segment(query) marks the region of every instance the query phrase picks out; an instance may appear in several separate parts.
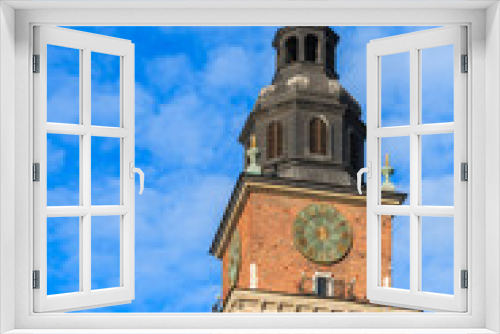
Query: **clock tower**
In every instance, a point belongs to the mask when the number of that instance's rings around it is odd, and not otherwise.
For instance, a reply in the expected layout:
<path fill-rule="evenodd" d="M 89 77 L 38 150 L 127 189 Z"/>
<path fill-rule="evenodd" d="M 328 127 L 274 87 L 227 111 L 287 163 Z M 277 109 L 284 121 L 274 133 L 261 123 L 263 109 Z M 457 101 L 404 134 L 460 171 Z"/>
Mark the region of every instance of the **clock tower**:
<path fill-rule="evenodd" d="M 277 31 L 273 43 L 277 53 L 276 70 L 272 83 L 262 89 L 253 109 L 249 115 L 239 137 L 239 141 L 245 149 L 244 162 L 245 170 L 239 177 L 211 246 L 210 253 L 222 260 L 222 287 L 221 310 L 225 312 L 242 311 L 246 312 L 357 311 L 408 311 L 370 304 L 366 296 L 366 195 L 358 195 L 356 188 L 356 173 L 364 164 L 364 144 L 367 129 L 361 119 L 361 108 L 355 99 L 339 84 L 336 69 L 336 47 L 340 37 L 329 27 L 284 27 Z M 390 287 L 391 269 L 391 216 L 381 218 L 382 239 L 381 244 L 382 284 Z M 391 188 L 382 194 L 382 204 L 400 205 L 407 196 Z"/>

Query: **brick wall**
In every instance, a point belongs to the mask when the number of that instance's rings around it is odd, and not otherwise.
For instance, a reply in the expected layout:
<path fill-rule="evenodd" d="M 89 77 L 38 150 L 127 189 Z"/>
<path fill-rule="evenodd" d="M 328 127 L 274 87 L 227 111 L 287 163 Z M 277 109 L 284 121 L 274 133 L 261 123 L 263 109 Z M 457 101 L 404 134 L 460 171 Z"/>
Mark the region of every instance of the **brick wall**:
<path fill-rule="evenodd" d="M 298 289 L 303 271 L 309 279 L 317 272 L 330 272 L 335 279 L 350 282 L 354 277 L 356 280 L 354 294 L 357 299 L 366 299 L 366 203 L 358 200 L 340 199 L 317 199 L 303 195 L 280 193 L 275 191 L 253 190 L 249 194 L 237 224 L 242 245 L 242 260 L 237 287 L 250 288 L 250 264 L 255 263 L 257 267 L 258 289 L 294 294 L 299 293 Z M 316 264 L 306 259 L 295 247 L 293 241 L 293 223 L 297 214 L 306 206 L 315 203 L 320 203 L 332 205 L 346 218 L 353 230 L 353 244 L 348 254 L 341 260 L 335 264 L 327 265 Z M 382 277 L 391 275 L 389 270 L 391 251 L 391 216 L 384 216 L 382 227 Z M 223 258 L 223 299 L 229 291 L 229 284 L 227 272 L 227 246 Z M 309 290 L 312 286 L 312 280 L 308 279 L 305 286 Z"/>

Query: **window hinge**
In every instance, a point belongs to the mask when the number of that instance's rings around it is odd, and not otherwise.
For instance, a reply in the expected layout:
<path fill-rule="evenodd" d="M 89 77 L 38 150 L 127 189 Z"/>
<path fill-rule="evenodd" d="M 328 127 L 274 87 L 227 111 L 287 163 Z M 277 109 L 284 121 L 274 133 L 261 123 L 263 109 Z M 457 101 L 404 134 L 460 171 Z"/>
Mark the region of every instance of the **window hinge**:
<path fill-rule="evenodd" d="M 36 54 L 34 54 L 33 57 L 33 73 L 40 73 L 40 55 Z"/>
<path fill-rule="evenodd" d="M 463 289 L 467 289 L 468 287 L 468 271 L 466 270 L 462 270 L 461 273 L 461 288 Z"/>
<path fill-rule="evenodd" d="M 461 163 L 461 181 L 468 181 L 468 164 L 466 163 Z"/>
<path fill-rule="evenodd" d="M 38 163 L 34 163 L 33 166 L 33 181 L 38 182 L 40 181 L 40 164 Z"/>
<path fill-rule="evenodd" d="M 40 271 L 38 270 L 34 270 L 33 273 L 33 286 L 32 284 L 33 289 L 39 289 L 40 287 Z"/>
<path fill-rule="evenodd" d="M 468 56 L 464 54 L 462 55 L 461 56 L 461 73 L 468 73 Z"/>

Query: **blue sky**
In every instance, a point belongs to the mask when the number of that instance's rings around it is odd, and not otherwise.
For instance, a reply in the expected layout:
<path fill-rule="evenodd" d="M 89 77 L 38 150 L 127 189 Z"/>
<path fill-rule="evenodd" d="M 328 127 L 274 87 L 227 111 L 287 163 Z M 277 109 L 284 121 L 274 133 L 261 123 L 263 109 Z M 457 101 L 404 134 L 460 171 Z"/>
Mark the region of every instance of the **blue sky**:
<path fill-rule="evenodd" d="M 236 139 L 261 89 L 270 83 L 274 72 L 275 54 L 270 45 L 277 27 L 79 27 L 74 29 L 131 40 L 136 46 L 136 163 L 146 174 L 144 195 L 136 195 L 136 299 L 130 304 L 96 309 L 92 312 L 208 312 L 220 290 L 221 269 L 219 261 L 208 255 L 208 249 L 242 165 L 243 152 Z M 364 121 L 366 109 L 366 45 L 370 40 L 425 29 L 427 27 L 332 27 L 340 36 L 337 67 L 341 84 L 361 103 Z M 78 218 L 51 218 L 48 222 L 48 289 L 50 294 L 78 291 Z M 78 123 L 78 51 L 49 46 L 48 121 Z M 69 135 L 48 135 L 48 205 L 78 205 L 79 146 L 77 138 Z M 423 288 L 427 291 L 451 293 L 453 239 L 444 237 L 451 232 L 452 221 L 441 218 L 425 218 L 423 234 Z M 449 60 L 450 46 L 426 51 L 423 55 L 423 123 L 452 121 L 453 102 Z M 429 205 L 453 205 L 452 190 L 453 136 L 435 135 L 424 139 L 422 201 Z M 92 289 L 116 286 L 119 281 L 119 227 L 117 217 L 97 217 L 92 223 Z M 115 56 L 92 54 L 92 121 L 94 125 L 118 126 L 119 87 L 118 83 L 119 63 Z M 408 61 L 403 54 L 382 60 L 382 121 L 384 126 L 408 124 L 409 97 Z M 92 204 L 119 204 L 119 164 L 115 163 L 120 141 L 114 139 L 92 138 Z M 404 217 L 395 217 L 393 237 L 393 287 L 408 287 L 408 227 Z M 382 151 L 390 153 L 395 173 L 392 179 L 399 191 L 409 191 L 409 141 L 404 137 L 383 140 Z"/>

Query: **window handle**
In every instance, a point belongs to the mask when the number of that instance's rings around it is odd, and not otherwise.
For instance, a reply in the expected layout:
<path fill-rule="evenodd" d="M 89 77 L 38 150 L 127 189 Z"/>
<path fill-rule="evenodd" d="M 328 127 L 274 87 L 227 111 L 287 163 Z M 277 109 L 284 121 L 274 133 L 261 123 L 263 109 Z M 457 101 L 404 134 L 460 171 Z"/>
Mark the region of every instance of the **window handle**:
<path fill-rule="evenodd" d="M 371 162 L 368 162 L 368 167 L 363 168 L 358 171 L 357 176 L 357 188 L 360 195 L 362 194 L 361 187 L 361 178 L 363 173 L 367 173 L 367 177 L 370 178 L 371 178 Z"/>
<path fill-rule="evenodd" d="M 133 162 L 130 162 L 129 165 L 129 175 L 131 179 L 134 179 L 134 173 L 138 173 L 140 176 L 140 190 L 139 194 L 141 195 L 143 193 L 144 187 L 144 172 L 139 168 L 134 167 L 134 166 Z"/>

